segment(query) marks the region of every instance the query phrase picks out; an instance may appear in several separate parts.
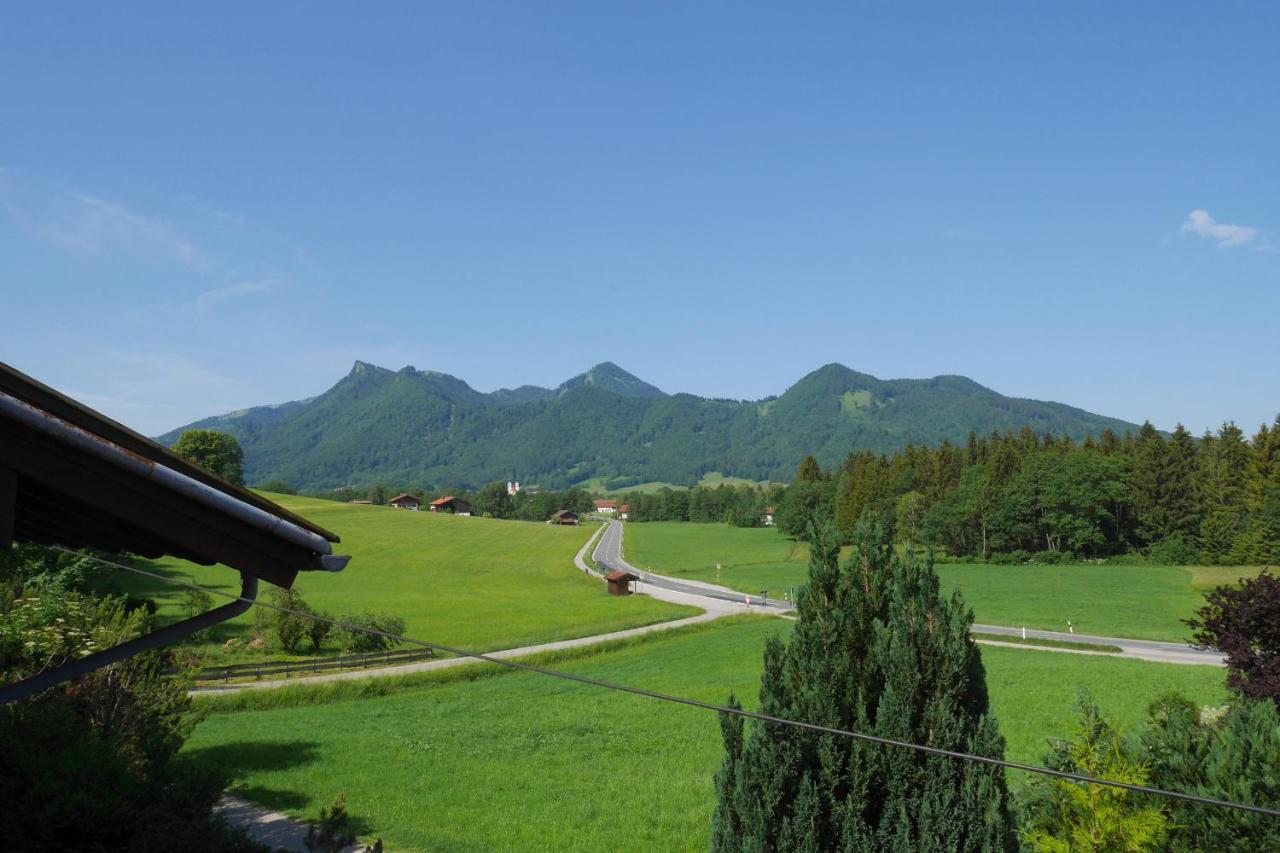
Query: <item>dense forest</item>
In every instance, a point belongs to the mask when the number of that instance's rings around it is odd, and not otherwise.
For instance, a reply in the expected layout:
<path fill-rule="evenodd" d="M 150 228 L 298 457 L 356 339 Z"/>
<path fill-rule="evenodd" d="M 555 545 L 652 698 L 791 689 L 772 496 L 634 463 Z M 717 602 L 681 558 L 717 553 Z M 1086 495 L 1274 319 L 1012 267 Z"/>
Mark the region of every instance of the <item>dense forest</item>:
<path fill-rule="evenodd" d="M 835 470 L 824 470 L 812 456 L 804 460 L 786 490 L 745 487 L 667 491 L 652 495 L 628 495 L 632 520 L 684 520 L 758 524 L 764 506 L 775 505 L 778 529 L 786 535 L 805 536 L 810 519 L 830 519 L 846 544 L 864 515 L 901 543 L 939 547 L 950 555 L 981 559 L 1054 561 L 1141 552 L 1164 563 L 1250 564 L 1280 562 L 1280 416 L 1273 425 L 1263 425 L 1250 439 L 1233 423 L 1197 439 L 1179 425 L 1168 437 L 1146 423 L 1137 433 L 1120 436 L 1109 430 L 1082 442 L 1051 434 L 1038 435 L 1030 429 L 970 437 L 963 445 L 909 446 L 895 453 L 851 452 Z"/>
<path fill-rule="evenodd" d="M 811 454 L 825 466 L 836 466 L 850 447 L 887 454 L 907 445 L 962 441 L 971 430 L 982 434 L 1025 426 L 1082 440 L 1107 428 L 1120 432 L 1137 426 L 1058 403 L 1009 398 L 959 375 L 885 381 L 834 363 L 815 370 L 778 396 L 756 401 L 738 401 L 665 393 L 607 361 L 553 389 L 526 386 L 481 394 L 459 378 L 409 367 L 394 371 L 358 362 L 348 375 L 323 394 L 307 400 L 249 409 L 207 419 L 159 437 L 171 446 L 186 429 L 210 428 L 233 436 L 244 450 L 243 474 L 250 484 L 276 479 L 314 490 L 385 483 L 413 484 L 425 489 L 479 488 L 489 481 L 514 479 L 547 491 L 592 481 L 617 489 L 652 482 L 690 486 L 711 472 L 754 481 L 787 481 L 803 457 Z"/>

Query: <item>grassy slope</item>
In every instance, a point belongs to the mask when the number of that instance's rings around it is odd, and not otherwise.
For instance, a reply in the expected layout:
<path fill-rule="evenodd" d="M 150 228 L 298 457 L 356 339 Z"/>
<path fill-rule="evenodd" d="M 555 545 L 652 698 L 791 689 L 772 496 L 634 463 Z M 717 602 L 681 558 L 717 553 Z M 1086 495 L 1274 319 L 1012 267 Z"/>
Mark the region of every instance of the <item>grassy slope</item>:
<path fill-rule="evenodd" d="M 271 495 L 275 500 L 343 537 L 334 550 L 353 558 L 342 574 L 302 573 L 296 583 L 309 605 L 338 615 L 365 611 L 396 614 L 405 620 L 407 635 L 476 650 L 491 650 L 590 635 L 692 615 L 700 611 L 656 601 L 645 596 L 610 597 L 600 582 L 588 579 L 573 569 L 573 557 L 595 527 L 571 527 L 410 512 L 383 507 L 351 505 L 305 498 Z M 120 580 L 132 592 L 157 598 L 163 615 L 174 619 L 181 615 L 181 589 L 120 572 Z M 219 567 L 201 567 L 173 559 L 154 563 L 165 571 L 230 591 L 239 591 L 235 574 Z M 246 634 L 252 617 L 247 614 L 214 632 L 212 643 Z"/>
<path fill-rule="evenodd" d="M 531 849 L 705 849 L 712 805 L 712 776 L 722 756 L 717 719 L 704 711 L 522 673 L 510 673 L 481 680 L 411 688 L 383 697 L 212 715 L 198 726 L 186 747 L 189 757 L 225 769 L 240 792 L 257 802 L 314 818 L 343 789 L 363 831 L 383 836 L 393 848 L 444 850 Z M 1038 761 L 1047 736 L 1069 729 L 1076 685 L 1089 685 L 1110 718 L 1125 727 L 1137 725 L 1150 698 L 1166 689 L 1179 688 L 1201 704 L 1223 701 L 1222 672 L 1216 668 L 1165 665 L 1028 650 L 983 648 L 989 683 L 1011 758 Z M 558 669 L 717 702 L 733 692 L 754 707 L 763 637 L 788 628 L 779 620 L 750 619 L 700 626 L 618 650 L 554 665 Z"/>
<path fill-rule="evenodd" d="M 664 489 L 681 489 L 686 487 L 660 481 L 641 483 L 626 488 L 610 490 L 604 488 L 604 484 L 610 478 L 602 477 L 595 477 L 573 484 L 577 487 L 613 496 L 619 496 L 634 492 L 647 493 L 655 493 Z M 755 481 L 738 477 L 726 476 L 716 470 L 702 476 L 697 485 L 714 488 L 723 485 L 735 486 L 742 484 L 757 486 L 764 486 L 769 484 L 768 480 Z"/>
<path fill-rule="evenodd" d="M 1188 632 L 1182 622 L 1203 602 L 1203 590 L 1256 573 L 1257 569 L 1218 567 L 1166 567 L 1078 564 L 1055 566 L 1012 566 L 948 564 L 937 567 L 945 588 L 959 588 L 982 623 L 1065 631 L 1069 619 L 1077 632 L 1144 639 L 1185 641 Z M 623 552 L 634 564 L 660 572 L 716 583 L 715 563 L 720 562 L 719 583 L 747 592 L 770 591 L 771 597 L 780 597 L 786 589 L 803 585 L 807 575 L 807 549 L 771 529 L 741 529 L 719 524 L 692 524 L 661 522 L 628 524 Z"/>

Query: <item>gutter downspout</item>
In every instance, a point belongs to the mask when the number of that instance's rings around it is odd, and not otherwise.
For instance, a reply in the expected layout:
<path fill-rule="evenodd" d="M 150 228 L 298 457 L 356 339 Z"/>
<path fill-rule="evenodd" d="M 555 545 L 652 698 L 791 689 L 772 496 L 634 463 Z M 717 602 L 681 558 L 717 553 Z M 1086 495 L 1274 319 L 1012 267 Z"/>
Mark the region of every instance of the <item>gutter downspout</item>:
<path fill-rule="evenodd" d="M 248 611 L 256 599 L 258 578 L 241 571 L 242 589 L 239 599 L 191 618 L 94 654 L 12 684 L 0 687 L 0 705 L 28 697 L 60 683 L 80 677 L 98 669 L 136 655 L 185 638 L 196 632 L 227 621 Z"/>

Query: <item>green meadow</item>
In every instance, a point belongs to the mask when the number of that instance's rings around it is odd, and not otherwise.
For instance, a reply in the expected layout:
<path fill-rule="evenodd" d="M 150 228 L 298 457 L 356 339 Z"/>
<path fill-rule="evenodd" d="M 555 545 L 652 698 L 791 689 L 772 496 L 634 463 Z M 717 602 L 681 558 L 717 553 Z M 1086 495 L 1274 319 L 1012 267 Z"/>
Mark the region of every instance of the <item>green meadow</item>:
<path fill-rule="evenodd" d="M 362 835 L 383 837 L 390 848 L 447 851 L 506 849 L 605 850 L 706 848 L 713 800 L 712 778 L 721 758 L 719 727 L 714 713 L 527 673 L 470 668 L 420 677 L 415 684 L 382 687 L 386 695 L 359 696 L 373 681 L 201 700 L 208 713 L 187 742 L 186 759 L 221 770 L 232 781 L 232 790 L 260 804 L 312 819 L 343 790 Z M 993 705 L 1014 760 L 1039 762 L 1048 738 L 1070 730 L 1077 687 L 1088 686 L 1111 720 L 1126 728 L 1137 727 L 1151 698 L 1168 689 L 1180 689 L 1202 705 L 1224 702 L 1223 671 L 1213 667 L 1169 665 L 1041 651 L 983 647 Z M 549 664 L 560 670 L 717 703 L 734 693 L 749 707 L 755 706 L 763 641 L 768 634 L 789 631 L 788 621 L 759 617 L 740 617 L 665 633 Z"/>
<path fill-rule="evenodd" d="M 606 488 L 610 478 L 598 476 L 575 483 L 574 487 L 617 497 L 630 493 L 641 493 L 652 494 L 665 489 L 680 490 L 688 487 L 659 481 L 646 482 L 618 489 Z M 769 486 L 769 480 L 755 481 L 738 477 L 726 476 L 716 470 L 703 475 L 695 485 L 714 488 L 723 485 L 734 486 L 743 484 L 755 486 Z"/>
<path fill-rule="evenodd" d="M 1188 632 L 1183 622 L 1203 603 L 1203 593 L 1218 584 L 1235 582 L 1240 576 L 1256 574 L 1257 568 L 1220 567 L 1142 566 L 1103 563 L 1044 566 L 1016 566 L 981 564 L 939 564 L 937 569 L 945 589 L 960 589 L 979 623 L 1066 631 L 1068 619 L 1078 633 L 1185 642 Z M 624 556 L 635 565 L 666 574 L 720 584 L 746 592 L 769 591 L 769 596 L 779 598 L 788 590 L 803 585 L 807 576 L 807 547 L 768 528 L 737 528 L 726 525 L 671 522 L 628 523 L 624 538 Z"/>
<path fill-rule="evenodd" d="M 312 608 L 337 615 L 365 612 L 394 614 L 405 620 L 408 636 L 473 650 L 494 650 L 591 635 L 694 615 L 699 610 L 660 602 L 644 596 L 610 597 L 601 583 L 587 578 L 573 568 L 573 556 L 595 529 L 416 512 L 271 494 L 273 500 L 342 536 L 334 552 L 353 556 L 343 573 L 300 573 L 296 585 Z M 175 620 L 184 616 L 184 589 L 120 571 L 111 578 L 124 591 L 156 599 L 162 619 Z M 176 559 L 145 563 L 144 568 L 230 592 L 239 592 L 238 576 L 224 567 L 202 567 Z M 220 659 L 235 659 L 244 655 L 220 652 L 221 644 L 232 638 L 247 639 L 253 618 L 251 612 L 214 630 L 203 648 Z M 258 656 L 284 657 L 281 649 L 267 649 Z"/>

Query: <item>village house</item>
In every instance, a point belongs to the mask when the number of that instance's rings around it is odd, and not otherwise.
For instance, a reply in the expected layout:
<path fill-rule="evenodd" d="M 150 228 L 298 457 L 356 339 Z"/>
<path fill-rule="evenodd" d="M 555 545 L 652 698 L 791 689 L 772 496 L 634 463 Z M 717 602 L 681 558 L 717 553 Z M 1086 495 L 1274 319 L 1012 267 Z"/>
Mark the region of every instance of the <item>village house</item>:
<path fill-rule="evenodd" d="M 774 507 L 769 506 L 764 509 L 762 520 L 764 526 L 774 526 Z"/>
<path fill-rule="evenodd" d="M 560 510 L 552 514 L 546 523 L 551 524 L 577 525 L 579 520 L 577 514 L 569 510 Z"/>
<path fill-rule="evenodd" d="M 420 507 L 420 500 L 416 496 L 404 493 L 390 499 L 387 504 L 397 508 L 406 509 L 414 511 L 418 511 Z"/>
<path fill-rule="evenodd" d="M 467 501 L 451 496 L 445 496 L 431 502 L 428 508 L 430 512 L 441 512 L 450 513 L 460 516 L 471 516 L 471 506 Z"/>
<path fill-rule="evenodd" d="M 618 508 L 618 514 L 620 519 L 624 521 L 628 519 L 629 513 L 629 504 L 621 504 Z"/>
<path fill-rule="evenodd" d="M 617 501 L 612 499 L 605 499 L 603 500 L 595 500 L 593 504 L 595 512 L 603 514 L 614 514 L 617 510 Z"/>

